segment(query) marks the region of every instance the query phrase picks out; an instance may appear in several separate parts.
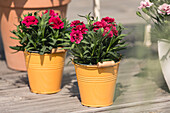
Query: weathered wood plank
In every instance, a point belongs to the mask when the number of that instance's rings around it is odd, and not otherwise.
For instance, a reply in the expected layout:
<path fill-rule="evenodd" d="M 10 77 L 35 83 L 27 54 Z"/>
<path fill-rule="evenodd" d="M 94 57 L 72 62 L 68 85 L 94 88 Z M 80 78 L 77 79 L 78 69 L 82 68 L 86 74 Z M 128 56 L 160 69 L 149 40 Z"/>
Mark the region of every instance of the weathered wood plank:
<path fill-rule="evenodd" d="M 129 59 L 131 60 L 123 60 L 120 65 L 115 96 L 115 100 L 113 105 L 111 106 L 100 108 L 94 108 L 82 106 L 79 99 L 78 100 L 79 95 L 76 77 L 75 74 L 74 67 L 70 66 L 66 67 L 64 72 L 62 89 L 59 93 L 50 95 L 35 94 L 30 92 L 26 82 L 23 81 L 27 79 L 26 77 L 26 73 L 22 73 L 15 74 L 17 73 L 6 74 L 5 76 L 1 76 L 3 82 L 2 87 L 7 86 L 7 87 L 11 85 L 14 86 L 12 89 L 6 89 L 0 90 L 0 104 L 0 110 L 3 112 L 21 113 L 26 112 L 36 113 L 39 112 L 58 112 L 63 113 L 74 112 L 72 113 L 78 112 L 82 113 L 93 112 L 119 112 L 117 113 L 125 112 L 126 110 L 130 112 L 136 109 L 142 113 L 142 108 L 146 108 L 146 112 L 148 107 L 149 106 L 153 106 L 157 104 L 161 103 L 165 103 L 169 104 L 169 94 L 165 91 L 160 88 L 157 84 L 163 84 L 165 81 L 160 81 L 156 82 L 151 79 L 147 77 L 139 77 L 135 76 L 142 71 L 139 65 L 142 61 L 140 60 Z M 165 104 L 160 104 L 160 106 L 165 107 Z M 24 84 L 23 87 L 16 87 L 21 85 Z M 130 62 L 134 65 L 129 65 Z M 20 79 L 23 77 L 25 79 Z M 138 108 L 143 107 L 140 109 Z M 15 82 L 20 81 L 21 82 Z M 72 72 L 70 73 L 67 72 Z M 1 89 L 1 84 L 0 87 Z"/>
<path fill-rule="evenodd" d="M 132 111 L 130 112 L 135 112 L 136 107 L 137 107 L 141 108 L 141 111 L 143 111 L 147 110 L 143 108 L 145 106 L 149 108 L 152 108 L 149 106 L 158 106 L 159 103 L 161 105 L 159 106 L 164 105 L 170 105 L 170 96 L 166 97 L 168 98 L 161 98 L 154 100 L 143 101 L 130 103 L 122 104 L 118 105 L 114 105 L 114 104 L 111 106 L 100 108 L 96 108 L 85 110 L 77 111 L 73 113 L 80 113 L 95 112 L 99 112 L 110 111 L 114 112 L 114 109 L 116 113 L 120 112 L 118 113 L 120 113 L 124 111 L 124 112 L 127 111 L 123 109 L 129 109 Z M 131 108 L 134 107 L 134 109 Z M 136 110 L 139 112 L 140 112 L 140 111 Z"/>

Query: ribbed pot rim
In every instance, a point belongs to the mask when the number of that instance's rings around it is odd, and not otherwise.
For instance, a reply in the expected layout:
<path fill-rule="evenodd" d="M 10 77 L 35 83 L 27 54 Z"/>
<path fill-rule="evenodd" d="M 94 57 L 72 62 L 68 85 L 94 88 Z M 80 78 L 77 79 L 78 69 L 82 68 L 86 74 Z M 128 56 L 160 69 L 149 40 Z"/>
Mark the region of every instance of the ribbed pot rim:
<path fill-rule="evenodd" d="M 89 65 L 87 64 L 75 63 L 72 61 L 73 64 L 77 66 L 87 67 L 91 67 L 98 68 L 98 66 L 96 65 Z M 116 62 L 114 66 L 118 65 L 120 62 L 121 61 L 117 62 Z"/>
<path fill-rule="evenodd" d="M 34 55 L 38 55 L 39 57 L 39 54 L 40 56 L 39 51 L 24 51 L 24 53 L 30 55 L 28 54 Z M 48 52 L 42 55 L 48 56 L 54 54 L 63 53 L 67 52 L 66 51 L 64 52 L 60 52 L 54 53 Z"/>

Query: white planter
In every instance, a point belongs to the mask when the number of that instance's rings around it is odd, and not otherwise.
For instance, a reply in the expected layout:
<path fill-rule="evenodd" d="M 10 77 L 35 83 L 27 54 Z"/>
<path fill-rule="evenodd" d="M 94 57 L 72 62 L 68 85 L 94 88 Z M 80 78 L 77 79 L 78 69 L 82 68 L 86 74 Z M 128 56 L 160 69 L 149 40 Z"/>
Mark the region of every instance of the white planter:
<path fill-rule="evenodd" d="M 170 41 L 165 39 L 160 39 L 162 40 L 158 40 L 158 51 L 159 59 L 161 66 L 161 67 L 164 77 L 170 91 Z"/>

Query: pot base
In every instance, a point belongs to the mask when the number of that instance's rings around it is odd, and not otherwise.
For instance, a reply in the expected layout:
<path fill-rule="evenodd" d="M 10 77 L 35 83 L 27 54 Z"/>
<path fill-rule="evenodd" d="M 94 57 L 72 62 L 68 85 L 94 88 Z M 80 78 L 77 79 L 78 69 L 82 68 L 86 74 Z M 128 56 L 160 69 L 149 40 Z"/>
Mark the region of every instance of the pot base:
<path fill-rule="evenodd" d="M 104 107 L 109 106 L 113 104 L 113 102 L 109 104 L 101 105 L 93 105 L 85 104 L 81 102 L 82 105 L 89 107 Z"/>
<path fill-rule="evenodd" d="M 32 93 L 41 94 L 52 94 L 57 93 L 62 90 L 60 89 L 55 91 L 49 92 L 45 92 L 35 91 L 31 90 Z"/>

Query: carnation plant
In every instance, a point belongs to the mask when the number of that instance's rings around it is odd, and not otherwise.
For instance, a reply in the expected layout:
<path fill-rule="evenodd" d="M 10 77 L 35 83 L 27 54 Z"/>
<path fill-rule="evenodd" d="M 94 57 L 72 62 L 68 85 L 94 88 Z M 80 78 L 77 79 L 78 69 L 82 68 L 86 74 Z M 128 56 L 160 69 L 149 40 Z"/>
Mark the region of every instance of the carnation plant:
<path fill-rule="evenodd" d="M 68 36 L 70 31 L 68 29 L 69 27 L 68 22 L 65 18 L 63 19 L 57 14 L 59 13 L 55 13 L 54 10 L 46 10 L 46 11 L 41 14 L 40 14 L 37 12 L 33 13 L 29 13 L 26 15 L 24 15 L 24 18 L 20 18 L 20 22 L 19 25 L 16 25 L 17 30 L 10 31 L 18 37 L 11 37 L 11 38 L 19 41 L 20 45 L 18 45 L 10 47 L 11 48 L 18 51 L 28 51 L 33 52 L 35 51 L 42 55 L 42 54 L 49 53 L 50 53 L 53 48 L 69 46 L 68 45 L 69 38 L 66 36 Z"/>
<path fill-rule="evenodd" d="M 73 57 L 72 59 L 74 63 L 79 63 L 83 64 L 94 65 L 98 63 L 99 62 L 109 61 L 113 61 L 117 62 L 121 59 L 122 55 L 118 52 L 121 50 L 126 48 L 127 44 L 125 44 L 125 40 L 123 40 L 126 35 L 125 34 L 121 34 L 123 29 L 124 29 L 122 25 L 116 23 L 114 18 L 106 17 L 99 21 L 89 14 L 86 16 L 80 16 L 87 19 L 87 24 L 84 24 L 84 22 L 80 22 L 79 20 L 72 21 L 70 26 L 71 28 L 70 38 L 72 46 L 71 47 L 71 53 Z"/>
<path fill-rule="evenodd" d="M 147 22 L 152 24 L 153 23 L 155 28 L 153 32 L 153 33 L 157 35 L 157 38 L 163 38 L 167 39 L 170 38 L 169 30 L 170 28 L 170 1 L 168 0 L 144 0 L 146 1 L 141 1 L 140 6 L 138 7 L 140 11 L 138 11 L 136 12 L 138 16 L 142 18 L 147 21 Z M 144 17 L 142 13 L 141 14 L 141 11 L 148 16 L 150 17 L 151 21 L 147 20 L 145 16 Z"/>

